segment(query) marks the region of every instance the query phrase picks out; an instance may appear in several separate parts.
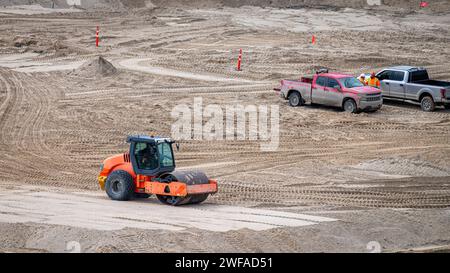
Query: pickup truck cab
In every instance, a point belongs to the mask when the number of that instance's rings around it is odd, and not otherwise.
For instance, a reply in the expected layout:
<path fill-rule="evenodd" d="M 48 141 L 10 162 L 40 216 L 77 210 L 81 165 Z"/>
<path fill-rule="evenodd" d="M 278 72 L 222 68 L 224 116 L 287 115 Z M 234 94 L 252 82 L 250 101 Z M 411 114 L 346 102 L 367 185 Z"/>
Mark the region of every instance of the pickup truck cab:
<path fill-rule="evenodd" d="M 377 111 L 382 107 L 383 101 L 382 95 L 380 90 L 369 86 L 365 86 L 357 79 L 352 75 L 325 72 L 316 74 L 312 77 L 303 77 L 299 80 L 281 80 L 281 88 L 275 90 L 280 91 L 280 96 L 284 99 L 289 100 L 289 103 L 293 108 L 307 103 L 312 104 L 319 104 L 343 108 L 345 111 L 355 113 L 359 111 Z"/>
<path fill-rule="evenodd" d="M 420 102 L 423 111 L 430 112 L 434 111 L 437 106 L 443 106 L 448 109 L 450 108 L 450 82 L 431 80 L 426 69 L 409 66 L 398 66 L 385 69 L 379 72 L 376 76 L 380 80 L 383 97 L 406 101 Z"/>

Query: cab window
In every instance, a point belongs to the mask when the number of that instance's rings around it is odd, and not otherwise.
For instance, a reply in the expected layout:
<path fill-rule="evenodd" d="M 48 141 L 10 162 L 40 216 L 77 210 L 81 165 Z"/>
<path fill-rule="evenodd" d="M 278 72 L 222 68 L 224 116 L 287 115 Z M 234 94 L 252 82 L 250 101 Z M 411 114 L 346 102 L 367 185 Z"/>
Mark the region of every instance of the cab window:
<path fill-rule="evenodd" d="M 160 159 L 159 163 L 161 168 L 174 167 L 174 162 L 173 157 L 172 148 L 171 144 L 167 143 L 161 143 L 156 147 L 158 147 L 159 159 Z"/>
<path fill-rule="evenodd" d="M 316 81 L 316 85 L 325 87 L 326 86 L 327 78 L 325 77 L 318 77 Z"/>
<path fill-rule="evenodd" d="M 405 76 L 405 72 L 397 71 L 392 71 L 390 76 L 390 80 L 397 81 L 403 81 Z"/>
<path fill-rule="evenodd" d="M 135 144 L 134 155 L 139 169 L 144 170 L 154 170 L 158 168 L 159 167 L 158 156 L 155 146 L 148 143 L 143 142 L 141 143 L 137 143 Z"/>
<path fill-rule="evenodd" d="M 330 78 L 328 78 L 327 87 L 336 89 L 340 87 L 340 86 L 337 80 Z"/>
<path fill-rule="evenodd" d="M 377 77 L 380 81 L 385 80 L 391 80 L 391 75 L 392 71 L 384 71 L 380 73 Z"/>
<path fill-rule="evenodd" d="M 420 71 L 415 71 L 410 73 L 409 80 L 409 82 L 417 82 L 429 80 L 429 76 L 427 71 L 425 70 L 418 70 Z"/>

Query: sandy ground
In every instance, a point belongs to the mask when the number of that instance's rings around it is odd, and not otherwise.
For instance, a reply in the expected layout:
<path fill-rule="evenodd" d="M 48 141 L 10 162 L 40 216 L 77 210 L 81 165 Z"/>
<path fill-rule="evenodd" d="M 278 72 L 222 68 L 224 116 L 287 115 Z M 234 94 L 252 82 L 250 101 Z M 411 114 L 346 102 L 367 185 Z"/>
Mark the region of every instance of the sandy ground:
<path fill-rule="evenodd" d="M 30 188 L 2 189 L 1 210 L 4 221 L 17 223 L 36 222 L 57 225 L 69 225 L 82 228 L 102 230 L 119 230 L 127 227 L 144 229 L 178 231 L 193 228 L 219 232 L 234 230 L 247 229 L 259 231 L 288 226 L 306 226 L 325 222 L 336 221 L 336 219 L 285 212 L 218 205 L 205 205 L 178 207 L 162 206 L 157 202 L 147 202 L 147 200 L 140 202 L 111 202 L 105 195 L 100 193 L 87 195 L 82 193 L 68 195 L 56 192 L 44 192 L 39 188 L 32 187 Z"/>
<path fill-rule="evenodd" d="M 13 186 L 2 190 L 0 202 L 2 245 L 1 252 L 368 252 L 446 252 L 450 250 L 448 227 L 450 223 L 450 210 L 376 209 L 333 211 L 317 211 L 306 214 L 298 213 L 299 208 L 288 208 L 254 209 L 241 207 L 207 204 L 177 208 L 159 205 L 155 200 L 123 203 L 111 202 L 99 193 L 84 191 L 74 191 L 61 193 L 59 189 L 48 187 Z"/>
<path fill-rule="evenodd" d="M 417 106 L 389 101 L 378 113 L 351 115 L 334 108 L 315 106 L 291 108 L 271 90 L 284 78 L 296 78 L 321 66 L 349 73 L 358 74 L 397 64 L 409 64 L 427 67 L 434 78 L 450 81 L 449 14 L 424 11 L 345 9 L 282 9 L 245 6 L 239 9 L 230 7 L 190 9 L 140 9 L 129 12 L 91 12 L 36 14 L 0 14 L 0 150 L 3 156 L 0 160 L 0 250 L 5 251 L 65 251 L 67 241 L 81 242 L 83 251 L 177 251 L 308 251 L 368 252 L 367 243 L 377 241 L 384 252 L 450 245 L 449 213 L 450 201 L 450 111 L 439 108 L 435 113 L 423 113 Z M 276 152 L 261 152 L 259 141 L 183 141 L 181 151 L 176 154 L 180 168 L 200 168 L 220 182 L 220 192 L 198 208 L 169 208 L 158 205 L 154 199 L 121 204 L 108 201 L 95 182 L 99 166 L 106 157 L 126 151 L 125 136 L 138 133 L 170 136 L 172 121 L 170 111 L 180 103 L 193 104 L 194 97 L 201 97 L 204 104 L 279 105 L 281 126 L 280 147 Z M 80 71 L 85 63 L 95 60 L 100 54 L 118 68 L 118 72 L 106 77 Z M 202 228 L 202 212 L 224 229 Z M 102 218 L 98 221 L 80 213 L 92 205 Z M 234 69 L 240 47 L 244 50 L 243 72 Z M 94 48 L 95 25 L 101 25 L 101 48 Z M 241 213 L 252 220 L 248 222 L 229 218 L 229 211 Z M 160 228 L 163 213 L 170 213 L 175 220 Z M 315 225 L 303 225 L 314 216 L 330 218 L 331 222 L 312 221 Z M 192 222 L 180 217 L 186 210 L 192 215 Z M 310 42 L 313 33 L 319 42 L 313 47 Z M 73 221 L 73 214 L 86 218 Z M 281 216 L 290 213 L 288 220 Z M 52 207 L 62 207 L 62 212 Z"/>
<path fill-rule="evenodd" d="M 60 13 L 81 12 L 81 10 L 75 8 L 69 9 L 49 8 L 45 8 L 39 5 L 17 5 L 15 6 L 6 6 L 0 9 L 0 13 L 12 14 L 25 15 L 41 14 Z"/>

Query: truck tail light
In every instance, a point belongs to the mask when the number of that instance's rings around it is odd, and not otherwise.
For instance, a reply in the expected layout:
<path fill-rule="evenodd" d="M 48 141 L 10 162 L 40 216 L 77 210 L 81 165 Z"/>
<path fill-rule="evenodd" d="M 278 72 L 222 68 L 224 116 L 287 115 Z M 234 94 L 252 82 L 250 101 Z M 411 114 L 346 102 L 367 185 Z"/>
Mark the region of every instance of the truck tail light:
<path fill-rule="evenodd" d="M 442 89 L 440 90 L 441 92 L 441 98 L 445 99 L 446 97 L 446 89 Z"/>
<path fill-rule="evenodd" d="M 278 93 L 281 92 L 281 88 L 284 84 L 284 80 L 281 80 L 281 81 L 280 85 L 281 84 L 280 88 L 274 88 L 274 91 Z"/>

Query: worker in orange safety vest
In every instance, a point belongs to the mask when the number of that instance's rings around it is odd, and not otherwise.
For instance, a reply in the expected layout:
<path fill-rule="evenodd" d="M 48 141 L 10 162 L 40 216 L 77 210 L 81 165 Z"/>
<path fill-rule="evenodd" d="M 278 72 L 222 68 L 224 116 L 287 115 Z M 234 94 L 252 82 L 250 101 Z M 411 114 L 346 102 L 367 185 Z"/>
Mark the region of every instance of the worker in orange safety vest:
<path fill-rule="evenodd" d="M 380 88 L 380 82 L 378 78 L 376 78 L 375 72 L 372 72 L 371 76 L 366 81 L 366 85 L 371 86 L 376 88 Z"/>

